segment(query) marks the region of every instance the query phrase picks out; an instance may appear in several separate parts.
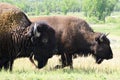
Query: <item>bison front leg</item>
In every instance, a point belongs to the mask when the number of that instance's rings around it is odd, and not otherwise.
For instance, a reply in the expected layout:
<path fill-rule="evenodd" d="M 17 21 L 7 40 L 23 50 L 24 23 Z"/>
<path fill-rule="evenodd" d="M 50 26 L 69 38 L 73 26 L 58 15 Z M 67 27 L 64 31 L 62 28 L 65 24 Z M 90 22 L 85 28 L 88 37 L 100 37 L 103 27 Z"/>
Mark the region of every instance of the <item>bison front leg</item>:
<path fill-rule="evenodd" d="M 10 71 L 12 71 L 14 60 L 10 60 L 9 65 L 10 63 Z"/>
<path fill-rule="evenodd" d="M 74 69 L 73 68 L 72 55 L 73 54 L 69 54 L 63 53 L 61 56 L 61 60 L 60 60 L 62 63 L 62 65 L 59 65 L 55 66 L 56 69 L 63 68 L 67 66 L 70 66 L 70 69 Z"/>
<path fill-rule="evenodd" d="M 61 58 L 58 60 L 63 63 L 61 64 L 63 65 L 56 65 L 55 68 L 56 69 L 64 68 L 66 65 L 66 59 L 64 53 L 61 53 Z"/>
<path fill-rule="evenodd" d="M 68 66 L 70 66 L 70 69 L 73 69 L 73 63 L 72 58 L 72 54 L 69 54 L 67 64 L 68 62 Z"/>
<path fill-rule="evenodd" d="M 62 67 L 70 66 L 70 69 L 74 69 L 73 68 L 72 55 L 73 54 L 65 53 L 61 56 L 62 62 Z"/>

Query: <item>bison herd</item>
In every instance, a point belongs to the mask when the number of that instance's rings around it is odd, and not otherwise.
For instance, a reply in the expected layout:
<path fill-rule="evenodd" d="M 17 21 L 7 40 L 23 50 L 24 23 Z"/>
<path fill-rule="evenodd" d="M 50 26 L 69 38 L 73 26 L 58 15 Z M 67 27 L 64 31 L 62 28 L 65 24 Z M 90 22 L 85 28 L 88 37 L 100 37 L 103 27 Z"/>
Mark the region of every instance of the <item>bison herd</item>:
<path fill-rule="evenodd" d="M 28 57 L 33 64 L 38 68 L 43 68 L 47 63 L 48 59 L 52 57 L 54 55 L 60 55 L 62 64 L 60 65 L 56 65 L 56 68 L 63 68 L 67 66 L 70 66 L 70 68 L 73 68 L 73 65 L 72 56 L 77 55 L 81 56 L 82 55 L 86 56 L 91 55 L 95 58 L 96 62 L 96 63 L 100 64 L 103 60 L 113 59 L 113 54 L 110 46 L 110 42 L 108 38 L 107 39 L 107 35 L 99 32 L 94 32 L 94 31 L 89 25 L 86 21 L 76 17 L 68 16 L 52 16 L 40 17 L 28 18 L 25 13 L 18 8 L 12 5 L 5 3 L 0 3 L 0 52 L 0 69 L 5 68 L 3 69 L 12 71 L 12 66 L 16 58 L 24 57 Z M 33 60 L 36 60 L 38 64 L 36 65 Z"/>

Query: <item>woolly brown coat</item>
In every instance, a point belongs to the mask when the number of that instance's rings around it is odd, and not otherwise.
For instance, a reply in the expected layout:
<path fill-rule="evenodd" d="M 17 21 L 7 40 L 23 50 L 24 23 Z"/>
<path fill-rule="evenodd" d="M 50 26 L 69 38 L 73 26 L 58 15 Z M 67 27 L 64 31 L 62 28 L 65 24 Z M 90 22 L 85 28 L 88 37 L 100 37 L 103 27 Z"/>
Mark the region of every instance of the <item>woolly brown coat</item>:
<path fill-rule="evenodd" d="M 44 21 L 51 25 L 56 32 L 57 43 L 58 53 L 56 53 L 61 55 L 62 63 L 62 67 L 69 66 L 72 68 L 72 55 L 76 54 L 81 55 L 88 55 L 92 54 L 96 60 L 96 63 L 100 64 L 104 59 L 111 59 L 113 55 L 110 45 L 110 42 L 106 35 L 98 32 L 94 32 L 93 30 L 86 21 L 76 17 L 70 16 L 46 16 L 42 17 L 37 17 L 31 18 L 29 19 L 33 22 L 38 21 Z"/>

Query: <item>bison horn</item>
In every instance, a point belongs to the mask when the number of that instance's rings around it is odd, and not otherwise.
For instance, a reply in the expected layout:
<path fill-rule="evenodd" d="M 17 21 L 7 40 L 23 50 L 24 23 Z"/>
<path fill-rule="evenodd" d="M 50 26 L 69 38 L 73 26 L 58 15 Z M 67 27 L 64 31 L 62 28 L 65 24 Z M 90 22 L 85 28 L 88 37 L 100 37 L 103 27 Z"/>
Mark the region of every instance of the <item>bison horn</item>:
<path fill-rule="evenodd" d="M 108 36 L 109 34 L 110 33 L 106 33 L 105 36 Z"/>
<path fill-rule="evenodd" d="M 106 34 L 102 34 L 100 37 L 100 41 L 103 42 L 103 36 Z"/>
<path fill-rule="evenodd" d="M 40 37 L 41 33 L 40 35 L 40 31 L 39 33 L 37 29 L 37 24 L 35 22 L 34 29 L 34 34 L 36 37 Z"/>

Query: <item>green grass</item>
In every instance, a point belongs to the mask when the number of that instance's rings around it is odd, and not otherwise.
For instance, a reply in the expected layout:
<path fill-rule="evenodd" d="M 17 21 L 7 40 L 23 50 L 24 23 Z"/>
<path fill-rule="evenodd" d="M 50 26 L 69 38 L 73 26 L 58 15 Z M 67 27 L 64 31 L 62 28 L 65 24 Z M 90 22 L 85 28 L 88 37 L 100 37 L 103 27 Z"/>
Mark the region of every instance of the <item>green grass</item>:
<path fill-rule="evenodd" d="M 24 70 L 20 69 L 22 70 L 16 70 L 12 72 L 6 72 L 4 71 L 0 72 L 1 76 L 0 74 L 0 79 L 3 80 L 119 80 L 120 78 L 120 72 L 105 72 L 105 73 L 100 71 L 94 70 L 91 71 L 87 70 L 74 69 L 74 70 L 67 69 L 51 70 L 26 70 L 22 69 Z"/>
<path fill-rule="evenodd" d="M 48 70 L 34 71 L 36 70 L 31 71 L 23 70 L 10 72 L 6 72 L 2 71 L 0 74 L 1 74 L 0 77 L 1 80 L 119 80 L 120 78 L 120 72 L 105 73 L 101 72 L 97 72 L 96 69 L 94 72 L 94 70 L 91 72 L 82 70 L 78 69 L 71 70 L 69 69 L 60 69 L 58 70 Z"/>

